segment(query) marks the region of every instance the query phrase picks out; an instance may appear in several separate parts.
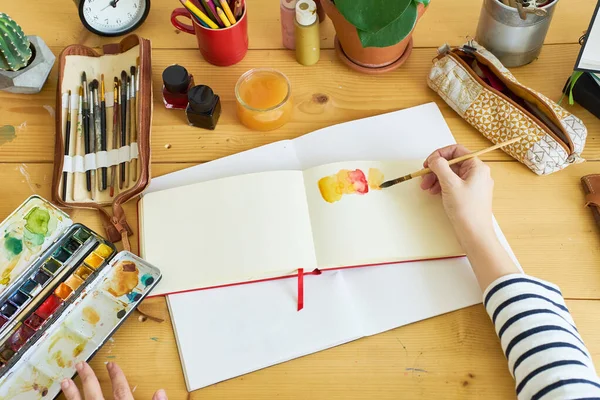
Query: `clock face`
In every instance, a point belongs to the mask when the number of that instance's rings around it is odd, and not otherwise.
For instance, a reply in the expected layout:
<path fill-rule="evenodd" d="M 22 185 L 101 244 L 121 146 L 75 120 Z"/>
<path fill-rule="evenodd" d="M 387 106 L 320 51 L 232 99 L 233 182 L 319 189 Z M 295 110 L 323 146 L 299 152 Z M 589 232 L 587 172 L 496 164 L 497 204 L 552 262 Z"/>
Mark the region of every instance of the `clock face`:
<path fill-rule="evenodd" d="M 115 36 L 124 34 L 133 30 L 139 26 L 147 16 L 150 6 L 150 0 L 80 0 L 80 16 L 86 28 L 95 33 L 106 36 Z"/>

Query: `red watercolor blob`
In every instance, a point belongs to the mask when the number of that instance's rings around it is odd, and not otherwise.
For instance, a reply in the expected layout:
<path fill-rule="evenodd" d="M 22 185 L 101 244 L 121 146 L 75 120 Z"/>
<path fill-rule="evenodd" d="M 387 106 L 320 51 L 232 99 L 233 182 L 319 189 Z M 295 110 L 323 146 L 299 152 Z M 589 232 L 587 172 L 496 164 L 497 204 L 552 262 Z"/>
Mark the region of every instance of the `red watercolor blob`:
<path fill-rule="evenodd" d="M 362 170 L 358 169 L 352 171 L 348 171 L 348 177 L 354 188 L 357 194 L 364 194 L 368 193 L 369 188 L 367 179 L 366 179 L 365 175 Z"/>

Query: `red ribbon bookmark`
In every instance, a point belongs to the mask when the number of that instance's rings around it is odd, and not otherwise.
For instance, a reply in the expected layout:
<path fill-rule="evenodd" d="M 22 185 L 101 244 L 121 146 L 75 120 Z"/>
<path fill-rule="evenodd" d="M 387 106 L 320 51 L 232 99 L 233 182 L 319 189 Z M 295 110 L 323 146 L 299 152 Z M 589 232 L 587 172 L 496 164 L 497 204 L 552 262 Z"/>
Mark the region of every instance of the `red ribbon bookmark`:
<path fill-rule="evenodd" d="M 302 268 L 298 269 L 298 292 L 297 311 L 298 311 L 302 310 L 304 306 L 304 270 L 305 269 Z"/>

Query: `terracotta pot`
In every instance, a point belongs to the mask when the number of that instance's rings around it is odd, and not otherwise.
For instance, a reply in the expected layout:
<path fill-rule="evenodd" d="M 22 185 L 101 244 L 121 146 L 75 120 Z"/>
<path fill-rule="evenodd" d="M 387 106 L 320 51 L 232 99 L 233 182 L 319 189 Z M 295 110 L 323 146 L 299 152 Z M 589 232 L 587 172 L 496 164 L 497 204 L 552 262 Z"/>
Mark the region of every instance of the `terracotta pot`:
<path fill-rule="evenodd" d="M 392 46 L 380 48 L 378 47 L 363 47 L 356 30 L 356 27 L 349 23 L 338 10 L 331 0 L 321 0 L 321 3 L 326 13 L 333 22 L 337 35 L 344 53 L 353 62 L 361 66 L 369 68 L 382 68 L 396 62 L 404 53 L 412 36 L 413 29 L 404 40 Z M 427 8 L 421 3 L 418 6 L 418 11 L 417 22 L 421 17 Z"/>

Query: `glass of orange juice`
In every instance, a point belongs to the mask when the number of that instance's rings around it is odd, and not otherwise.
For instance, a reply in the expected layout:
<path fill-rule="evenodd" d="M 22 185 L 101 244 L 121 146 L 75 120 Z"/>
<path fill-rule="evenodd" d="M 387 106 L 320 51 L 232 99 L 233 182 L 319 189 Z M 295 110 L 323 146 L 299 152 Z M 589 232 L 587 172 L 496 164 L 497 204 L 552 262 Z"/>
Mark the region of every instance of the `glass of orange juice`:
<path fill-rule="evenodd" d="M 251 129 L 262 131 L 274 130 L 284 125 L 290 119 L 293 109 L 291 94 L 291 86 L 287 77 L 277 70 L 268 68 L 259 68 L 249 70 L 240 77 L 236 85 L 235 90 L 237 105 L 237 115 L 241 123 Z"/>

